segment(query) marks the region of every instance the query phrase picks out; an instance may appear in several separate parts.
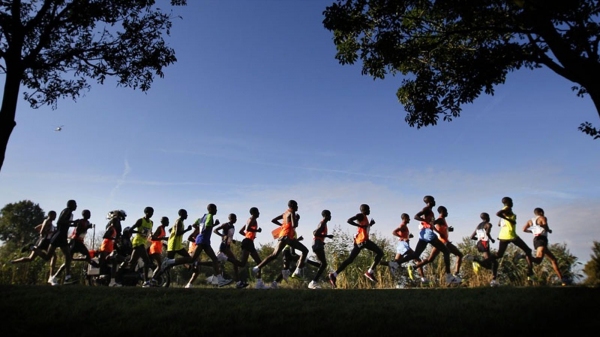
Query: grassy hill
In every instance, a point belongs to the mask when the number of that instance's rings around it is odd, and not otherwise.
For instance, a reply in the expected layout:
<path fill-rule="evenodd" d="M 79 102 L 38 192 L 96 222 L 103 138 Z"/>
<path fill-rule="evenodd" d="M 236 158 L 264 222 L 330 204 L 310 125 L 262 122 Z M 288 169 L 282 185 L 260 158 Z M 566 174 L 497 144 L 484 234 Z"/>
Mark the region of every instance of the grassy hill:
<path fill-rule="evenodd" d="M 88 287 L 76 285 L 59 287 L 41 286 L 0 286 L 0 308 L 2 316 L 4 336 L 42 335 L 47 336 L 212 336 L 476 336 L 554 336 L 566 331 L 577 336 L 597 336 L 597 329 L 600 322 L 600 289 L 580 287 L 522 287 L 382 290 L 300 289 L 272 289 L 268 290 L 221 288 L 120 288 Z"/>

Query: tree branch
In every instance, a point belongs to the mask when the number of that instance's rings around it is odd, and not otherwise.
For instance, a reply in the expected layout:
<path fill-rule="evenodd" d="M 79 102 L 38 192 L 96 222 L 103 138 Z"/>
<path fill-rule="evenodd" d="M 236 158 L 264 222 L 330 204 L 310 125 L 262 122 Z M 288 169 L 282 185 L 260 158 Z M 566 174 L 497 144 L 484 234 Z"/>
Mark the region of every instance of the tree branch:
<path fill-rule="evenodd" d="M 39 25 L 45 15 L 52 4 L 56 4 L 51 0 L 45 0 L 44 3 L 34 18 L 31 20 L 23 27 L 28 31 Z"/>

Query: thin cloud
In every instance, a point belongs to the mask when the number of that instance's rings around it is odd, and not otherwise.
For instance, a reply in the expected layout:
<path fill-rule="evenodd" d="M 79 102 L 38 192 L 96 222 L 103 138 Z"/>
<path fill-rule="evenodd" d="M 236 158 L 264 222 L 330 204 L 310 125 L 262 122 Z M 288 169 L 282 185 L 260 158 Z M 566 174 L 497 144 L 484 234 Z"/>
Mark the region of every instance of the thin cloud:
<path fill-rule="evenodd" d="M 121 176 L 117 181 L 116 185 L 115 186 L 111 191 L 108 198 L 107 202 L 107 206 L 109 206 L 112 202 L 118 191 L 121 187 L 126 181 L 127 176 L 129 175 L 132 170 L 132 169 L 129 164 L 128 158 L 124 158 L 124 170 Z"/>

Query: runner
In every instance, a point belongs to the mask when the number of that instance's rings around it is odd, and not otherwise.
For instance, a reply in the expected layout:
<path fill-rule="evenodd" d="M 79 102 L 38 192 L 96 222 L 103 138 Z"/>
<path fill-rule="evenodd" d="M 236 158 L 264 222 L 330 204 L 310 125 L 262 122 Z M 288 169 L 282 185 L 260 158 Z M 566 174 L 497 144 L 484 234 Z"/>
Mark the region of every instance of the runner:
<path fill-rule="evenodd" d="M 328 210 L 323 210 L 321 214 L 322 218 L 318 226 L 313 233 L 313 240 L 312 251 L 316 256 L 320 264 L 318 269 L 315 275 L 310 283 L 309 282 L 308 288 L 313 289 L 318 289 L 322 287 L 319 284 L 319 280 L 321 276 L 327 267 L 327 262 L 325 254 L 325 238 L 329 238 L 332 239 L 334 235 L 328 234 L 328 229 L 327 224 L 331 219 L 331 212 Z"/>
<path fill-rule="evenodd" d="M 210 244 L 210 242 L 213 226 L 219 224 L 219 220 L 212 220 L 217 213 L 217 206 L 211 203 L 207 207 L 208 213 L 201 218 L 197 219 L 195 223 L 199 226 L 199 233 L 196 238 L 196 247 L 192 256 L 191 259 L 179 258 L 175 261 L 168 259 L 166 265 L 176 265 L 186 263 L 194 263 L 199 262 L 200 253 L 201 254 L 203 250 L 208 256 L 212 262 L 213 269 L 218 281 L 217 284 L 220 287 L 226 286 L 233 281 L 230 279 L 224 279 L 220 269 L 220 265 L 215 253 Z M 195 272 L 190 279 L 188 283 L 189 287 L 186 285 L 189 289 L 198 276 L 198 272 Z"/>
<path fill-rule="evenodd" d="M 50 244 L 50 240 L 52 237 L 56 229 L 52 222 L 56 219 L 56 212 L 52 210 L 49 211 L 47 216 L 41 224 L 36 226 L 35 229 L 39 231 L 39 238 L 36 244 L 27 246 L 22 252 L 31 251 L 29 256 L 16 259 L 10 262 L 14 264 L 23 263 L 27 263 L 33 261 L 36 257 L 41 256 L 36 253 L 35 248 L 37 247 L 42 250 L 47 250 Z M 49 274 L 50 274 L 50 279 L 54 273 L 54 270 L 57 257 L 55 252 L 51 258 Z"/>
<path fill-rule="evenodd" d="M 236 281 L 236 287 L 243 288 L 242 284 L 239 278 L 239 272 L 238 267 L 241 267 L 241 262 L 236 258 L 231 249 L 231 246 L 234 242 L 235 226 L 234 226 L 237 221 L 237 217 L 235 213 L 231 213 L 228 217 L 228 222 L 218 225 L 212 232 L 221 237 L 221 241 L 217 258 L 222 262 L 228 262 L 232 263 L 234 271 L 234 281 Z"/>
<path fill-rule="evenodd" d="M 162 263 L 162 256 L 164 241 L 167 241 L 169 239 L 166 235 L 166 228 L 169 224 L 169 218 L 164 215 L 161 219 L 160 224 L 152 235 L 150 239 L 150 246 L 148 252 L 150 260 L 155 262 L 156 267 L 153 273 L 152 280 L 156 281 L 156 276 L 160 271 Z M 155 281 L 150 283 L 155 284 Z"/>
<path fill-rule="evenodd" d="M 133 249 L 130 259 L 128 263 L 130 268 L 135 269 L 139 259 L 142 259 L 143 263 L 143 287 L 150 287 L 151 283 L 148 278 L 148 274 L 150 267 L 150 260 L 148 255 L 147 246 L 149 243 L 149 239 L 152 235 L 153 223 L 151 219 L 154 213 L 154 209 L 148 206 L 144 210 L 144 217 L 138 219 L 135 224 L 131 227 L 130 232 L 135 235 L 131 241 Z"/>
<path fill-rule="evenodd" d="M 512 212 L 513 203 L 512 199 L 509 197 L 502 198 L 503 208 L 495 214 L 501 219 L 499 225 L 501 228 L 498 236 L 499 242 L 499 247 L 495 257 L 500 260 L 503 256 L 509 244 L 513 244 L 522 250 L 525 254 L 524 256 L 527 263 L 527 280 L 530 282 L 534 281 L 532 265 L 532 250 L 527 245 L 516 233 L 516 222 L 517 216 Z M 521 257 L 519 254 L 517 258 Z"/>
<path fill-rule="evenodd" d="M 544 257 L 547 257 L 551 262 L 551 264 L 562 285 L 567 285 L 567 281 L 563 276 L 558 265 L 557 259 L 548 247 L 548 233 L 552 233 L 552 230 L 548 227 L 547 219 L 542 208 L 535 208 L 534 211 L 535 217 L 528 221 L 523 228 L 523 231 L 534 235 L 533 244 L 536 251 L 536 257 L 531 260 L 537 264 L 541 263 Z"/>
<path fill-rule="evenodd" d="M 455 229 L 447 224 L 446 219 L 448 216 L 448 212 L 445 206 L 439 206 L 437 210 L 439 214 L 439 218 L 435 220 L 434 225 L 437 231 L 439 240 L 445 245 L 449 252 L 457 257 L 455 272 L 453 275 L 457 279 L 461 279 L 459 275 L 463 256 L 462 252 L 454 245 L 449 240 L 448 232 L 451 232 Z M 433 262 L 440 252 L 436 247 L 433 247 L 430 254 L 428 258 L 416 264 L 414 268 L 421 268 L 427 264 Z"/>
<path fill-rule="evenodd" d="M 262 228 L 259 228 L 257 221 L 260 215 L 258 208 L 252 207 L 249 211 L 250 215 L 251 215 L 244 226 L 240 229 L 239 233 L 244 237 L 241 244 L 242 251 L 242 255 L 240 259 L 240 267 L 242 268 L 246 266 L 249 257 L 251 256 L 257 265 L 261 263 L 262 261 L 255 248 L 254 241 L 256 237 L 256 233 L 262 232 Z M 256 287 L 261 289 L 265 287 L 261 277 L 261 272 L 259 268 L 257 275 Z M 248 286 L 247 280 L 241 280 L 236 285 L 237 288 L 243 288 Z"/>
<path fill-rule="evenodd" d="M 403 257 L 414 253 L 413 249 L 410 246 L 410 239 L 414 237 L 410 232 L 408 225 L 410 222 L 410 216 L 406 213 L 402 213 L 401 218 L 402 222 L 397 228 L 392 231 L 392 235 L 398 238 L 398 243 L 396 247 L 396 252 L 394 261 L 387 262 L 392 275 L 398 275 L 400 266 L 396 261 L 401 259 Z M 430 282 L 425 278 L 423 268 L 419 267 L 417 269 L 420 276 L 420 280 L 422 284 L 427 284 Z M 407 265 L 408 275 L 411 280 L 414 278 L 411 264 Z M 398 280 L 397 288 L 403 288 L 405 283 L 401 280 Z M 417 263 L 422 261 L 419 258 L 415 259 Z M 385 265 L 385 262 L 381 262 L 382 265 Z"/>
<path fill-rule="evenodd" d="M 98 267 L 98 264 L 94 261 L 93 261 L 88 249 L 85 244 L 84 240 L 88 230 L 94 227 L 89 221 L 91 217 L 91 212 L 86 209 L 82 211 L 82 218 L 74 221 L 73 226 L 75 227 L 69 239 L 69 248 L 72 260 L 76 260 L 74 258 L 75 253 L 79 253 L 83 256 L 83 261 L 85 261 L 94 267 Z M 66 264 L 62 264 L 56 272 L 55 277 L 57 277 L 66 268 Z M 82 260 L 82 259 L 77 259 L 78 261 Z"/>
<path fill-rule="evenodd" d="M 71 276 L 71 255 L 69 247 L 68 236 L 69 227 L 73 224 L 73 213 L 77 208 L 77 204 L 75 200 L 69 200 L 67 203 L 67 207 L 61 212 L 57 222 L 57 229 L 51 238 L 49 246 L 47 251 L 43 250 L 38 247 L 34 248 L 35 253 L 45 260 L 47 261 L 52 259 L 55 255 L 55 251 L 58 247 L 62 252 L 65 259 L 65 273 L 64 284 L 69 284 L 74 282 Z M 48 283 L 49 283 L 53 286 L 60 285 L 55 275 L 49 277 Z M 50 261 L 51 265 L 54 262 Z"/>
<path fill-rule="evenodd" d="M 499 265 L 495 255 L 491 254 L 489 241 L 495 244 L 495 240 L 491 236 L 491 230 L 493 226 L 490 222 L 490 215 L 484 212 L 480 214 L 481 224 L 480 222 L 471 236 L 471 240 L 477 240 L 476 244 L 478 252 L 482 253 L 483 259 L 467 254 L 465 257 L 465 261 L 472 261 L 473 265 L 473 271 L 477 274 L 479 270 L 479 266 L 492 270 L 492 281 L 490 282 L 490 286 L 495 287 L 499 285 L 497 278 L 498 268 Z"/>
<path fill-rule="evenodd" d="M 295 229 L 297 229 L 299 217 L 295 216 L 298 209 L 298 203 L 294 200 L 290 200 L 288 203 L 288 209 L 283 214 L 273 218 L 271 222 L 281 227 L 278 236 L 278 242 L 273 253 L 252 269 L 253 273 L 258 274 L 263 267 L 275 260 L 285 247 L 287 244 L 292 248 L 300 250 L 302 255 L 299 260 L 295 271 L 292 276 L 300 276 L 304 267 L 308 253 L 308 249 L 296 239 Z"/>
<path fill-rule="evenodd" d="M 369 222 L 368 216 L 370 215 L 370 207 L 366 204 L 362 204 L 360 207 L 360 213 L 348 219 L 347 223 L 354 226 L 358 227 L 358 231 L 354 238 L 354 246 L 349 256 L 337 269 L 337 270 L 329 274 L 329 281 L 335 289 L 338 274 L 342 272 L 349 264 L 351 264 L 358 255 L 362 249 L 366 249 L 375 253 L 376 255 L 373 262 L 364 274 L 369 280 L 375 283 L 377 280 L 374 274 L 374 270 L 379 263 L 383 256 L 383 251 L 373 242 L 369 240 L 369 236 L 370 228 L 376 223 L 372 218 Z"/>
<path fill-rule="evenodd" d="M 434 197 L 427 195 L 423 199 L 426 205 L 423 209 L 414 216 L 414 219 L 421 222 L 419 237 L 419 240 L 413 253 L 410 253 L 395 261 L 400 265 L 406 262 L 419 259 L 419 258 L 429 243 L 438 250 L 443 253 L 445 273 L 445 280 L 448 285 L 461 283 L 461 279 L 458 277 L 451 274 L 450 269 L 450 253 L 448 249 L 438 238 L 438 232 L 434 224 L 435 215 L 432 210 L 436 203 Z"/>

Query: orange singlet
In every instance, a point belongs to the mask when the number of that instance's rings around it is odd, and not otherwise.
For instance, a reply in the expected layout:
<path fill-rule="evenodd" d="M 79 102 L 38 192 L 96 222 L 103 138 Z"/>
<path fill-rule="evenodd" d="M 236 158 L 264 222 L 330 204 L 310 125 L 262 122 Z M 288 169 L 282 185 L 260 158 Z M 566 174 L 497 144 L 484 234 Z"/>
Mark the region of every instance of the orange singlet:
<path fill-rule="evenodd" d="M 151 255 L 154 254 L 162 254 L 163 244 L 162 240 L 157 240 L 159 241 L 152 240 L 150 245 L 149 252 Z M 160 233 L 159 237 L 165 237 L 165 232 L 164 227 L 160 226 L 159 229 L 160 229 Z"/>
<path fill-rule="evenodd" d="M 439 240 L 444 244 L 448 242 L 448 226 L 446 220 L 441 217 L 437 219 L 442 221 L 439 221 L 441 222 L 437 224 L 436 223 L 439 234 Z"/>
<path fill-rule="evenodd" d="M 116 232 L 115 228 L 111 226 L 108 230 L 111 231 L 110 238 L 104 238 L 100 247 L 100 252 L 112 253 L 114 249 L 114 241 L 116 237 Z"/>
<path fill-rule="evenodd" d="M 328 231 L 327 225 L 324 225 L 322 230 L 320 231 L 322 232 L 316 232 L 317 235 L 313 236 L 313 239 L 316 240 L 323 242 L 324 242 L 325 236 L 327 235 Z"/>
<path fill-rule="evenodd" d="M 245 232 L 245 238 L 247 238 L 251 240 L 254 240 L 256 236 L 256 230 L 258 229 L 258 225 L 257 222 L 252 220 L 253 219 L 248 219 Z"/>
<path fill-rule="evenodd" d="M 410 232 L 407 225 L 403 223 L 399 226 L 399 230 L 395 231 L 398 236 L 400 241 L 408 241 Z"/>
<path fill-rule="evenodd" d="M 358 223 L 362 226 L 358 227 L 358 232 L 355 237 L 355 243 L 358 244 L 368 241 L 369 237 L 370 226 L 369 225 L 369 221 L 366 215 L 363 215 L 363 219 Z"/>
<path fill-rule="evenodd" d="M 293 227 L 291 219 L 292 215 L 292 211 L 293 210 L 289 209 L 283 214 L 283 220 L 280 233 L 278 238 L 287 237 L 291 239 L 295 237 L 295 230 Z"/>

